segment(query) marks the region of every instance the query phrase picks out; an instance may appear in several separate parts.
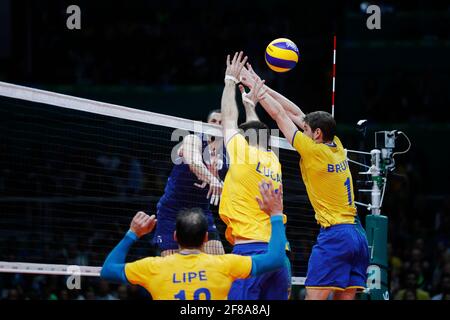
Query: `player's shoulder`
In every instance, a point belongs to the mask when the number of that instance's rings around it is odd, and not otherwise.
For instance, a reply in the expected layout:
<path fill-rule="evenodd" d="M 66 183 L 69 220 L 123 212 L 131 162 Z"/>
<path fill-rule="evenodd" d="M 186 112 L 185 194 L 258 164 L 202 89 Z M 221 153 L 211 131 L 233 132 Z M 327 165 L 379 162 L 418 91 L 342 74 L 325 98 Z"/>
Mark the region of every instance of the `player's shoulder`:
<path fill-rule="evenodd" d="M 226 254 L 218 255 L 204 254 L 204 259 L 209 259 L 210 261 L 219 262 L 232 262 L 238 260 L 242 260 L 242 258 L 246 258 L 246 256 L 245 256 L 229 253 Z"/>
<path fill-rule="evenodd" d="M 333 142 L 337 145 L 341 147 L 342 147 L 342 143 L 340 139 L 336 134 L 333 139 Z"/>
<path fill-rule="evenodd" d="M 142 262 L 149 265 L 158 265 L 162 263 L 164 263 L 165 259 L 164 257 L 154 256 L 152 257 L 147 257 L 142 259 Z"/>
<path fill-rule="evenodd" d="M 249 256 L 245 256 L 229 253 L 231 254 L 225 254 L 220 256 L 222 260 L 226 261 L 232 264 L 238 263 L 240 262 L 244 262 L 252 258 Z"/>
<path fill-rule="evenodd" d="M 126 264 L 126 269 L 129 270 L 139 270 L 151 273 L 157 273 L 162 269 L 161 266 L 163 262 L 163 258 L 159 257 L 146 257 Z"/>
<path fill-rule="evenodd" d="M 228 140 L 227 144 L 234 143 L 247 144 L 247 141 L 241 131 L 237 130 L 236 131 L 231 134 L 230 133 L 230 137 Z"/>
<path fill-rule="evenodd" d="M 308 136 L 302 131 L 301 130 L 297 130 L 294 134 L 292 138 L 291 144 L 295 149 L 299 148 L 304 149 L 304 147 L 311 148 L 317 147 L 317 144 Z"/>

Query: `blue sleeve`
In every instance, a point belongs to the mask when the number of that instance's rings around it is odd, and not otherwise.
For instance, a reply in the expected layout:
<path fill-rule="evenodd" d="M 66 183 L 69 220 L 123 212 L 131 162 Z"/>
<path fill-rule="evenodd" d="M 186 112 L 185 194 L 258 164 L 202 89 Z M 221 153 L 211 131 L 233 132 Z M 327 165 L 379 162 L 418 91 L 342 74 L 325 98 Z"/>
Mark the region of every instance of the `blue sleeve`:
<path fill-rule="evenodd" d="M 106 259 L 101 270 L 100 276 L 104 279 L 109 281 L 122 283 L 127 284 L 129 283 L 126 277 L 125 272 L 125 259 L 130 247 L 138 238 L 130 229 L 119 243 L 110 253 Z"/>
<path fill-rule="evenodd" d="M 270 241 L 268 247 L 268 252 L 264 254 L 255 255 L 251 256 L 252 260 L 252 265 L 251 276 L 256 276 L 266 272 L 273 271 L 284 266 L 285 262 L 285 246 L 287 241 L 282 216 L 271 216 L 272 231 Z"/>

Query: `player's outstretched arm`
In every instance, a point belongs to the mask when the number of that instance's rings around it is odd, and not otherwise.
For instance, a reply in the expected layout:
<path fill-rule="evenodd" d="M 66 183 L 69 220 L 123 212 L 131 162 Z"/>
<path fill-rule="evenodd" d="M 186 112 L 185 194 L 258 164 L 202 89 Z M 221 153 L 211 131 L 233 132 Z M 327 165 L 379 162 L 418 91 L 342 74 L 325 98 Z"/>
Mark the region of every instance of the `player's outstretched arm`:
<path fill-rule="evenodd" d="M 196 175 L 198 179 L 208 184 L 209 184 L 209 191 L 207 195 L 208 200 L 210 198 L 210 203 L 214 205 L 218 205 L 220 198 L 223 186 L 222 181 L 214 175 L 210 171 L 203 162 L 202 157 L 202 143 L 199 137 L 194 135 L 186 135 L 183 140 L 182 153 L 184 160 L 189 166 L 190 170 Z"/>
<path fill-rule="evenodd" d="M 239 85 L 239 89 L 241 93 L 243 103 L 246 115 L 246 122 L 253 121 L 259 121 L 259 116 L 258 118 L 255 108 L 256 110 L 256 104 L 258 103 L 257 94 L 264 84 L 264 81 L 262 81 L 258 78 L 259 79 L 255 79 L 255 83 L 252 89 L 247 93 L 244 86 L 241 84 Z"/>
<path fill-rule="evenodd" d="M 262 106 L 271 117 L 276 121 L 277 125 L 284 135 L 288 142 L 292 144 L 294 136 L 298 129 L 287 113 L 282 107 L 279 102 L 274 99 L 273 97 L 263 90 L 262 95 L 259 96 L 259 101 Z"/>
<path fill-rule="evenodd" d="M 237 123 L 239 114 L 235 96 L 236 85 L 239 81 L 238 79 L 242 68 L 247 60 L 247 57 L 242 58 L 244 52 L 236 53 L 231 61 L 228 54 L 226 61 L 225 84 L 222 96 L 221 105 L 222 122 L 225 144 L 226 145 L 231 137 L 237 132 Z"/>
<path fill-rule="evenodd" d="M 150 216 L 142 212 L 138 212 L 134 217 L 130 225 L 130 229 L 119 243 L 111 252 L 106 259 L 101 270 L 101 278 L 111 281 L 127 284 L 128 282 L 125 273 L 125 259 L 131 245 L 142 236 L 152 231 L 157 221 L 154 215 Z"/>
<path fill-rule="evenodd" d="M 261 193 L 262 199 L 256 198 L 261 210 L 265 212 L 271 216 L 272 231 L 267 253 L 252 256 L 252 266 L 251 275 L 254 276 L 267 272 L 275 270 L 284 266 L 285 262 L 285 247 L 287 242 L 283 220 L 283 197 L 282 184 L 277 191 L 274 190 L 272 182 L 269 179 L 269 183 L 264 181 L 259 184 L 259 188 Z"/>
<path fill-rule="evenodd" d="M 305 115 L 301 109 L 294 103 L 284 96 L 278 92 L 269 87 L 268 88 L 268 94 L 273 97 L 276 101 L 280 103 L 283 108 L 287 113 L 289 117 L 297 126 L 303 130 L 304 130 L 304 117 Z"/>
<path fill-rule="evenodd" d="M 268 94 L 272 96 L 282 107 L 286 112 L 290 119 L 298 126 L 304 131 L 304 122 L 303 120 L 305 115 L 303 111 L 294 103 L 284 96 L 278 92 L 274 90 L 267 85 L 264 85 L 264 89 L 267 90 Z M 244 67 L 241 72 L 240 80 L 247 86 L 252 89 L 254 83 L 259 77 L 255 72 L 250 63 L 247 63 L 247 68 Z"/>

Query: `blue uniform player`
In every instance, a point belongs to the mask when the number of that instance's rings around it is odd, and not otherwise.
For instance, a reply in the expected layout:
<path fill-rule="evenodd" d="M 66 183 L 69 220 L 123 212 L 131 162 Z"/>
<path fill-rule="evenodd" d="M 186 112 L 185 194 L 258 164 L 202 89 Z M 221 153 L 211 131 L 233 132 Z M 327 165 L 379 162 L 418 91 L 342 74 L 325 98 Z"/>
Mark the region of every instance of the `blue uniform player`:
<path fill-rule="evenodd" d="M 225 254 L 224 249 L 214 222 L 214 218 L 210 209 L 211 204 L 218 205 L 220 200 L 224 178 L 228 167 L 222 140 L 213 138 L 204 134 L 192 134 L 184 137 L 183 142 L 177 152 L 177 159 L 168 179 L 163 195 L 157 205 L 157 217 L 158 223 L 156 227 L 154 239 L 161 252 L 161 256 L 165 256 L 178 252 L 178 245 L 174 238 L 177 214 L 182 210 L 193 208 L 200 208 L 208 219 L 208 235 L 209 239 L 204 246 L 205 252 L 211 254 Z M 212 110 L 208 116 L 207 123 L 221 125 L 221 115 L 220 110 Z"/>

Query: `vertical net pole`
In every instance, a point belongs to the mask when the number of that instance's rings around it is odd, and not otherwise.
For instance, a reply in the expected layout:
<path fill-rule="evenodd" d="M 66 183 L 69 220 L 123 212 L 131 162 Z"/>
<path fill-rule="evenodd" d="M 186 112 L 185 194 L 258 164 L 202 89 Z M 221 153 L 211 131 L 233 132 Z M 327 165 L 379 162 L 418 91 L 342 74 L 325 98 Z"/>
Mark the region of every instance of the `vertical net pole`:
<path fill-rule="evenodd" d="M 372 198 L 371 214 L 366 216 L 366 230 L 369 247 L 370 260 L 367 272 L 368 277 L 367 284 L 369 296 L 371 300 L 389 300 L 388 278 L 387 274 L 388 266 L 387 243 L 388 218 L 381 214 L 381 203 L 380 199 L 382 186 L 383 182 L 380 175 L 380 150 L 371 150 L 372 162 L 372 181 L 373 185 L 371 194 Z"/>
<path fill-rule="evenodd" d="M 332 115 L 334 118 L 335 100 L 335 88 L 336 70 L 336 34 L 333 38 L 333 68 L 332 75 L 333 79 L 332 86 Z"/>

